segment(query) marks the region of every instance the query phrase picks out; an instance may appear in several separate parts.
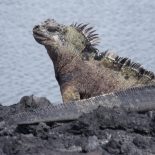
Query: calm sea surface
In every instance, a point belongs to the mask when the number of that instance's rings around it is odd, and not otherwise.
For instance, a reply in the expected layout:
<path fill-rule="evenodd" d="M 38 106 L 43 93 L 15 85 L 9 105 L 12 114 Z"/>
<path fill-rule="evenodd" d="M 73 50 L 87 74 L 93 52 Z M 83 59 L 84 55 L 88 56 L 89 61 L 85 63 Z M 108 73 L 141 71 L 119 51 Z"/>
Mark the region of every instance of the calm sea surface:
<path fill-rule="evenodd" d="M 53 102 L 61 102 L 61 97 L 58 85 L 55 79 L 52 62 L 49 58 L 44 47 L 40 45 L 33 39 L 32 32 L 33 26 L 48 18 L 54 18 L 59 22 L 65 24 L 71 24 L 72 22 L 89 23 L 95 27 L 101 38 L 101 43 L 98 48 L 101 50 L 112 49 L 118 52 L 122 56 L 127 56 L 138 62 L 142 63 L 147 68 L 150 70 L 155 71 L 155 1 L 151 0 L 83 0 L 12 0 L 14 1 L 6 0 L 0 0 L 0 102 L 4 105 L 9 105 L 17 102 L 22 96 L 27 95 L 45 96 Z"/>

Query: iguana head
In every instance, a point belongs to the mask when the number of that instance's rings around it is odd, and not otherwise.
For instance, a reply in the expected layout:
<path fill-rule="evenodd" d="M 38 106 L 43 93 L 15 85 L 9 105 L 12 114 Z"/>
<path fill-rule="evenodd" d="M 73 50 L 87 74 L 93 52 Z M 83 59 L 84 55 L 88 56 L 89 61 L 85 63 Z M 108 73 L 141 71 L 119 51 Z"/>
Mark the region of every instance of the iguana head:
<path fill-rule="evenodd" d="M 76 52 L 79 53 L 96 53 L 97 51 L 95 47 L 98 41 L 98 34 L 94 34 L 95 31 L 94 31 L 92 27 L 88 27 L 88 24 L 74 24 L 67 26 L 59 24 L 54 20 L 53 19 L 49 19 L 38 25 L 36 25 L 33 29 L 33 35 L 36 41 L 41 44 L 45 46 L 46 48 L 48 47 L 52 47 L 50 48 L 55 49 L 59 47 L 64 47 L 70 51 Z"/>

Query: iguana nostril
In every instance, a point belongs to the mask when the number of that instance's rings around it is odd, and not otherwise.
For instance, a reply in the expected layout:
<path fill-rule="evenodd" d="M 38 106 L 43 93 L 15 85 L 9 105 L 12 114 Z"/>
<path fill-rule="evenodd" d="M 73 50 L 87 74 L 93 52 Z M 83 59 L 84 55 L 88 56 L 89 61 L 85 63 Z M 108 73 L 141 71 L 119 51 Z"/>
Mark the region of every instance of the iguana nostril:
<path fill-rule="evenodd" d="M 33 27 L 35 28 L 33 29 L 37 29 L 41 26 L 37 25 Z"/>

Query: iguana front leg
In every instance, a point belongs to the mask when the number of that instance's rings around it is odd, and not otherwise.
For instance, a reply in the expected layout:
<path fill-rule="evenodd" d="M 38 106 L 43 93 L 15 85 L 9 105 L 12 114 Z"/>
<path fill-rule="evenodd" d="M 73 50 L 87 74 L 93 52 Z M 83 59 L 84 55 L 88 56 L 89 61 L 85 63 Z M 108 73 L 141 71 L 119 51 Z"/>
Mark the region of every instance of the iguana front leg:
<path fill-rule="evenodd" d="M 66 85 L 67 86 L 63 86 L 61 90 L 62 98 L 64 103 L 67 102 L 71 101 L 80 100 L 80 95 L 78 91 L 74 86 L 70 86 Z"/>

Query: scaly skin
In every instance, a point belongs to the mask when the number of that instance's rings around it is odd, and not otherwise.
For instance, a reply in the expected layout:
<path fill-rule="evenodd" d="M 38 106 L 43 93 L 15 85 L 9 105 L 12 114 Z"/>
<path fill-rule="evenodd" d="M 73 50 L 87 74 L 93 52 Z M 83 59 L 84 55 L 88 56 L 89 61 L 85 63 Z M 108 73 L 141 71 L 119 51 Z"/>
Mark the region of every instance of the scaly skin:
<path fill-rule="evenodd" d="M 63 102 L 65 102 L 83 99 L 120 90 L 123 89 L 151 84 L 155 84 L 155 77 L 153 73 L 144 69 L 138 64 L 132 62 L 128 59 L 119 57 L 113 54 L 108 52 L 102 53 L 99 55 L 95 47 L 96 41 L 98 37 L 91 28 L 87 28 L 87 25 L 77 24 L 66 26 L 58 24 L 55 20 L 47 20 L 41 24 L 34 27 L 33 31 L 33 35 L 36 41 L 41 44 L 44 45 L 47 50 L 48 54 L 53 62 L 54 66 L 55 74 L 57 80 L 60 86 Z"/>

